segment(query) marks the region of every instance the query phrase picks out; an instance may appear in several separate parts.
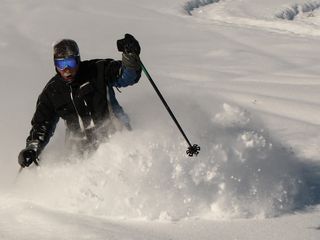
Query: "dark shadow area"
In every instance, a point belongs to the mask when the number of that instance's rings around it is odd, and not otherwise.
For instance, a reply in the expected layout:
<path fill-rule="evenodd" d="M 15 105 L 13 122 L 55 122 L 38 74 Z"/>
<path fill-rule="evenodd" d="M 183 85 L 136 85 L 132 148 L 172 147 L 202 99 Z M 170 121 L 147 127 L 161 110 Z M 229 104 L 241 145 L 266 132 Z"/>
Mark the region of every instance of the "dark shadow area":
<path fill-rule="evenodd" d="M 316 163 L 309 162 L 304 160 L 304 161 L 299 163 L 300 167 L 302 170 L 302 177 L 301 179 L 304 183 L 305 189 L 301 189 L 301 192 L 294 198 L 296 209 L 293 210 L 307 210 L 307 208 L 320 204 L 320 164 Z"/>

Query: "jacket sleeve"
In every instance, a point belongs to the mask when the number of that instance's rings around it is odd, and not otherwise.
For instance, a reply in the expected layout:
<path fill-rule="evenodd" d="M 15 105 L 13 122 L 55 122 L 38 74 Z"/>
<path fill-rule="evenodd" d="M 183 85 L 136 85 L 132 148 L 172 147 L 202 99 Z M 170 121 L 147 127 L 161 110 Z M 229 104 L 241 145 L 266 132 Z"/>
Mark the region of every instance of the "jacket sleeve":
<path fill-rule="evenodd" d="M 46 92 L 45 93 L 45 89 L 38 98 L 35 112 L 31 122 L 32 128 L 28 137 L 26 141 L 27 147 L 31 147 L 36 150 L 39 155 L 49 141 L 55 130 L 59 117 L 56 113 L 52 104 Z"/>
<path fill-rule="evenodd" d="M 106 68 L 106 76 L 109 76 L 110 78 L 109 84 L 112 86 L 119 88 L 124 87 L 130 86 L 136 84 L 139 80 L 141 76 L 141 69 L 137 70 L 132 68 L 125 67 L 122 63 L 121 61 L 111 61 Z"/>

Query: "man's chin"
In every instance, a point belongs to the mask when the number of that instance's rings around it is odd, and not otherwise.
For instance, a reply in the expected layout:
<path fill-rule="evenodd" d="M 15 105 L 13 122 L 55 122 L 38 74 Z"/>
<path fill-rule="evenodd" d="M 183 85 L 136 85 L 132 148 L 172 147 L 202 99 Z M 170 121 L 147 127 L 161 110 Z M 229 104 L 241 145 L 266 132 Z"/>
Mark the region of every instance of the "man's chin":
<path fill-rule="evenodd" d="M 63 74 L 62 76 L 64 80 L 70 82 L 74 80 L 74 76 L 73 78 L 72 74 Z"/>

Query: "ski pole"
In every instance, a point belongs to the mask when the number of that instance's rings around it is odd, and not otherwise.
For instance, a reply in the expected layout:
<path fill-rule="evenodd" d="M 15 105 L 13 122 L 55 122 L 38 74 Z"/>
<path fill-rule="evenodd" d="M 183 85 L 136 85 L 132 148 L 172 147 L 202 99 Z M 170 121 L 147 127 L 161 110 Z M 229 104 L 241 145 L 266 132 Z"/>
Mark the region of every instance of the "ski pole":
<path fill-rule="evenodd" d="M 186 152 L 191 158 L 194 155 L 198 155 L 201 147 L 196 144 L 192 145 L 187 137 L 179 123 L 168 105 L 158 88 L 150 75 L 144 65 L 140 59 L 139 61 L 140 65 L 143 71 L 147 77 L 154 89 L 164 105 L 168 112 L 171 117 L 180 131 L 180 132 L 183 136 L 189 146 Z"/>

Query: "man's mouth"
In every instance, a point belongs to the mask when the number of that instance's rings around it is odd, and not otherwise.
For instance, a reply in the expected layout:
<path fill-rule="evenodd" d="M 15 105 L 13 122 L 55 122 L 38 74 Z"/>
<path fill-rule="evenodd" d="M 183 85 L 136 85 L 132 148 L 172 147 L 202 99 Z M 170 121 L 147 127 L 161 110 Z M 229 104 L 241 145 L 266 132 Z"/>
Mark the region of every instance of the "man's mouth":
<path fill-rule="evenodd" d="M 67 77 L 69 77 L 73 74 L 69 73 L 66 72 L 62 74 L 64 75 L 62 76 Z"/>
<path fill-rule="evenodd" d="M 68 80 L 72 79 L 73 77 L 71 73 L 65 73 L 67 72 L 63 73 L 63 77 Z"/>

